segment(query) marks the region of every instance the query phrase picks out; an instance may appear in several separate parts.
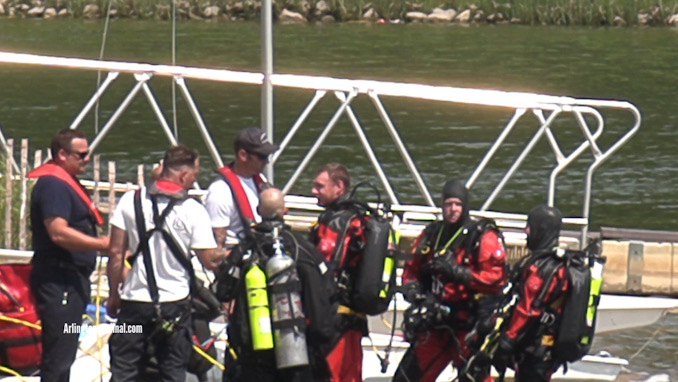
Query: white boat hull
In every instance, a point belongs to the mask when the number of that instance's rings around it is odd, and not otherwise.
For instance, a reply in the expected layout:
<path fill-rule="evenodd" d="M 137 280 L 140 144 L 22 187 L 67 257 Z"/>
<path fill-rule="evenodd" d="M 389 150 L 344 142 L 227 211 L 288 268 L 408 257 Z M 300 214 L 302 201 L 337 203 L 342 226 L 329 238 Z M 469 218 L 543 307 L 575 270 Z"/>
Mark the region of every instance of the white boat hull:
<path fill-rule="evenodd" d="M 628 365 L 629 361 L 604 354 L 586 356 L 580 361 L 568 365 L 566 374 L 561 367 L 554 373 L 552 380 L 563 380 L 612 381 L 616 380 L 623 367 Z M 401 359 L 410 345 L 400 340 L 395 340 L 389 358 L 389 364 L 385 373 L 381 373 L 381 363 L 368 339 L 363 339 L 364 354 L 363 367 L 363 377 L 365 382 L 381 382 L 391 381 Z M 384 355 L 384 350 L 388 343 L 388 336 L 382 335 L 371 335 L 380 357 Z M 456 376 L 456 371 L 449 365 L 436 380 L 441 382 L 453 380 Z M 513 379 L 513 372 L 509 369 L 504 377 L 509 380 Z M 493 377 L 499 376 L 492 368 Z"/>
<path fill-rule="evenodd" d="M 598 334 L 637 327 L 647 326 L 654 323 L 667 312 L 678 309 L 678 299 L 658 297 L 626 296 L 602 294 L 600 300 L 595 331 Z M 390 334 L 390 324 L 393 320 L 393 308 L 397 312 L 396 316 L 397 334 L 401 335 L 400 326 L 402 319 L 402 314 L 410 305 L 397 294 L 395 303 L 391 303 L 389 311 L 379 316 L 369 317 L 370 332 L 380 334 Z"/>
<path fill-rule="evenodd" d="M 678 300 L 666 298 L 607 295 L 601 295 L 596 332 L 601 333 L 649 325 L 653 324 L 668 311 L 678 309 Z M 390 336 L 390 324 L 393 319 L 393 309 L 396 308 L 397 326 L 402 322 L 402 312 L 409 306 L 398 294 L 396 302 L 391 304 L 391 310 L 380 316 L 369 317 L 369 322 L 373 346 L 369 339 L 363 339 L 364 358 L 363 365 L 363 375 L 366 382 L 390 381 L 409 344 L 403 341 L 401 331 L 397 328 L 389 360 L 390 362 L 385 374 L 381 374 L 381 364 L 374 349 L 382 356 Z M 112 329 L 111 324 L 103 324 L 96 330 L 93 326 L 81 339 L 81 349 L 73 366 L 71 381 L 99 380 L 99 376 L 103 375 L 103 382 L 111 379 L 108 370 L 109 358 L 107 341 Z M 625 360 L 608 356 L 594 356 L 588 355 L 581 361 L 569 365 L 568 372 L 563 374 L 561 369 L 554 375 L 553 380 L 589 380 L 614 381 L 624 365 L 629 363 Z M 449 366 L 439 377 L 437 381 L 451 381 L 455 376 L 454 370 Z M 39 377 L 4 377 L 1 382 L 26 381 L 39 381 Z M 221 372 L 214 367 L 210 375 L 210 381 L 220 381 Z M 220 332 L 224 324 L 214 324 L 210 326 L 215 333 Z M 217 342 L 218 348 L 223 360 L 224 342 Z M 97 341 L 97 336 L 101 339 L 101 352 Z M 197 381 L 192 375 L 186 381 Z M 513 377 L 509 370 L 507 378 Z"/>

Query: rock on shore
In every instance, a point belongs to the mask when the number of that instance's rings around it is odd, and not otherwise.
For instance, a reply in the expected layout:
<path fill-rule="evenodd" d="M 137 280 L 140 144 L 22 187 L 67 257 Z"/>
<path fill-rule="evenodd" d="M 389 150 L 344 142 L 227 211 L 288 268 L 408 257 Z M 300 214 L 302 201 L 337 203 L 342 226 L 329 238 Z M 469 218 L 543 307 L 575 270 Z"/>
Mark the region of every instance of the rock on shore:
<path fill-rule="evenodd" d="M 481 3 L 481 7 L 471 4 L 462 9 L 448 8 L 440 6 L 428 10 L 420 3 L 405 2 L 404 7 L 370 3 L 353 3 L 349 0 L 341 2 L 330 2 L 326 0 L 284 0 L 273 3 L 274 18 L 283 24 L 295 24 L 313 22 L 356 21 L 386 23 L 414 22 L 470 24 L 548 24 L 567 25 L 578 24 L 607 25 L 620 27 L 632 25 L 665 26 L 678 27 L 678 16 L 673 5 L 669 4 L 661 8 L 657 4 L 648 9 L 642 9 L 634 16 L 621 9 L 612 14 L 607 13 L 595 3 L 591 3 L 592 18 L 585 20 L 577 20 L 574 15 L 568 15 L 558 7 L 541 7 L 534 13 L 523 5 L 495 2 Z M 105 17 L 167 19 L 173 18 L 171 5 L 140 1 L 131 6 L 114 3 L 108 15 L 106 9 L 101 10 L 96 0 L 84 0 L 88 3 L 62 1 L 50 2 L 43 0 L 0 0 L 0 17 L 21 18 L 42 18 L 46 19 L 68 16 L 89 19 L 99 19 Z M 258 20 L 261 7 L 261 0 L 218 0 L 208 3 L 195 0 L 179 0 L 177 4 L 176 17 L 182 20 Z"/>

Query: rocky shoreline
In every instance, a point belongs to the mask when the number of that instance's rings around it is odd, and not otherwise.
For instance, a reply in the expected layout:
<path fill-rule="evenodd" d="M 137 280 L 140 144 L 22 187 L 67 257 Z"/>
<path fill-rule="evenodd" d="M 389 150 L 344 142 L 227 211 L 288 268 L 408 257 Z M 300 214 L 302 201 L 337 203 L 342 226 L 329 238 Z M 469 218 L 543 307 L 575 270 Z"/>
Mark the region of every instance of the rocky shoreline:
<path fill-rule="evenodd" d="M 407 2 L 398 6 L 394 3 L 383 4 L 338 2 L 333 0 L 284 0 L 273 3 L 275 21 L 286 24 L 349 22 L 382 23 L 453 23 L 462 25 L 477 24 L 571 25 L 624 26 L 678 26 L 678 6 L 653 6 L 648 9 L 639 9 L 634 17 L 628 11 L 604 9 L 600 5 L 597 10 L 588 10 L 585 17 L 580 15 L 581 10 L 574 11 L 562 8 L 558 5 L 538 5 L 534 11 L 516 11 L 524 6 L 512 6 L 508 3 L 500 4 L 493 1 L 487 4 L 482 1 L 479 6 L 473 4 L 457 9 L 453 7 L 428 7 L 424 4 Z M 56 0 L 0 0 L 0 18 L 40 19 L 65 18 L 99 19 L 106 17 L 109 2 L 101 1 L 97 2 Z M 177 0 L 177 16 L 178 20 L 225 21 L 258 20 L 262 1 L 246 0 L 225 0 L 207 3 L 196 0 Z M 172 3 L 163 4 L 112 0 L 110 18 L 123 18 L 168 20 L 172 18 Z"/>

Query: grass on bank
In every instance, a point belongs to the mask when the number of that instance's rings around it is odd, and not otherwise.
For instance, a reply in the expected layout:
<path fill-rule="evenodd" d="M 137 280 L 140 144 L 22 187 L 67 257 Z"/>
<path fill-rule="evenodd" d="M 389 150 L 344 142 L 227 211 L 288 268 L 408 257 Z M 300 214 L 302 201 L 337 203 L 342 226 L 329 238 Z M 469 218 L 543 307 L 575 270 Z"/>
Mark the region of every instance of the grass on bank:
<path fill-rule="evenodd" d="M 458 0 L 454 1 L 426 0 L 417 1 L 391 0 L 324 0 L 330 10 L 318 13 L 317 0 L 274 0 L 275 14 L 278 15 L 285 9 L 301 13 L 310 21 L 318 20 L 323 16 L 329 14 L 339 21 L 361 20 L 366 10 L 373 8 L 381 19 L 405 19 L 406 12 L 415 11 L 429 13 L 436 7 L 447 9 L 451 8 L 461 12 L 467 9 L 471 10 L 471 19 L 478 23 L 509 21 L 530 25 L 635 25 L 639 24 L 656 25 L 666 24 L 671 16 L 678 13 L 678 0 L 665 1 L 661 0 L 510 0 L 505 2 L 492 0 Z M 261 2 L 254 0 L 176 0 L 178 19 L 197 19 L 205 17 L 205 8 L 215 6 L 219 8 L 219 18 L 251 20 L 258 20 Z M 111 8 L 115 10 L 115 17 L 147 19 L 170 19 L 172 12 L 172 0 L 111 0 Z M 104 17 L 109 5 L 108 0 L 43 0 L 41 6 L 58 10 L 66 8 L 72 17 Z M 26 5 L 33 8 L 37 0 L 6 0 L 4 5 L 5 9 L 12 7 L 26 11 Z M 96 4 L 99 10 L 96 14 L 84 15 L 83 11 L 88 4 Z"/>

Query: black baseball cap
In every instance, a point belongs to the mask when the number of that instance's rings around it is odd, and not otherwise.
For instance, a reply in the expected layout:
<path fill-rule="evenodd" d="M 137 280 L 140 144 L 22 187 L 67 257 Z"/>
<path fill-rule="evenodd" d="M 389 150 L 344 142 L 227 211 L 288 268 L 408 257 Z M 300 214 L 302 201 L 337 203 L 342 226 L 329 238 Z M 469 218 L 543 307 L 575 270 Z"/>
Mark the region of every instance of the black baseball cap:
<path fill-rule="evenodd" d="M 267 138 L 267 134 L 261 129 L 256 127 L 247 127 L 240 131 L 237 135 L 234 141 L 234 147 L 236 152 L 241 148 L 246 150 L 247 152 L 259 155 L 268 156 L 277 150 L 278 146 L 269 142 Z"/>

